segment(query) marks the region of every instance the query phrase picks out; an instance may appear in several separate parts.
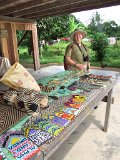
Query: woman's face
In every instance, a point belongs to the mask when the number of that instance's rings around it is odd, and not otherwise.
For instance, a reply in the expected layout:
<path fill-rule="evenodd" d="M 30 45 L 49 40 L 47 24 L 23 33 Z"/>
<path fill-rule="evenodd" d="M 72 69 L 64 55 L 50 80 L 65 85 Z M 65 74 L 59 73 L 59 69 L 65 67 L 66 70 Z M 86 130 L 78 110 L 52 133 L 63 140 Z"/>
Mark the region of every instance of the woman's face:
<path fill-rule="evenodd" d="M 80 43 L 83 37 L 82 33 L 79 32 L 74 34 L 74 39 L 76 43 Z"/>

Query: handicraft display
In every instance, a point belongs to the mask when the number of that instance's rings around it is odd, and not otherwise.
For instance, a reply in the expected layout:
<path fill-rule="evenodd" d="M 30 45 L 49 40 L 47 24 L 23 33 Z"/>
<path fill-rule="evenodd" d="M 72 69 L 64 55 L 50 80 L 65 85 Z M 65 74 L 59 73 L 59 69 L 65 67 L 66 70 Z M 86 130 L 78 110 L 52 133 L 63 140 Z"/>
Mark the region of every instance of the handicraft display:
<path fill-rule="evenodd" d="M 85 96 L 77 95 L 73 95 L 68 101 L 64 103 L 64 105 L 69 107 L 72 108 L 80 109 L 83 103 L 85 102 L 86 98 Z"/>
<path fill-rule="evenodd" d="M 47 132 L 46 131 L 38 130 L 31 129 L 29 132 L 28 138 L 35 144 L 38 146 L 39 146 L 47 142 L 49 142 L 52 137 L 52 135 L 51 135 Z"/>
<path fill-rule="evenodd" d="M 113 77 L 109 75 L 110 76 L 100 75 L 90 74 L 89 77 L 90 78 L 98 79 L 103 80 L 109 80 Z"/>
<path fill-rule="evenodd" d="M 38 107 L 37 111 L 40 113 L 36 116 L 31 116 L 29 120 L 22 126 L 22 132 L 18 132 L 8 133 L 3 137 L 4 141 L 1 141 L 2 146 L 8 149 L 16 159 L 20 160 L 27 159 L 31 158 L 39 152 L 40 154 L 40 148 L 36 147 L 49 143 L 55 139 L 60 138 L 59 134 L 63 135 L 67 126 L 71 127 L 74 122 L 76 118 L 85 108 L 87 103 L 95 97 L 98 92 L 104 85 L 109 83 L 112 76 L 100 76 L 92 74 L 86 76 L 76 72 L 67 71 L 64 73 L 60 73 L 50 77 L 39 80 L 38 83 L 41 88 L 44 95 L 50 94 L 48 96 L 52 98 L 48 105 L 45 109 Z M 17 116 L 13 114 L 14 112 L 12 107 L 8 109 L 6 106 L 0 109 L 0 115 L 1 125 L 5 121 L 4 125 L 11 123 L 3 119 L 6 116 L 12 115 L 13 119 L 12 120 L 16 122 Z M 21 99 L 17 99 L 17 104 L 24 99 L 19 92 Z M 35 101 L 37 104 L 36 95 L 35 97 Z M 10 113 L 6 112 L 6 107 L 9 112 Z M 21 112 L 17 114 L 21 115 Z M 18 112 L 20 111 L 15 111 Z"/>
<path fill-rule="evenodd" d="M 12 136 L 14 137 L 10 137 L 9 143 L 7 147 L 7 148 L 12 154 L 15 159 L 16 157 L 16 160 L 23 160 L 32 158 L 36 154 L 39 152 L 40 152 L 40 148 L 39 148 L 32 142 L 27 138 L 26 138 L 22 136 Z"/>
<path fill-rule="evenodd" d="M 68 83 L 73 81 L 73 79 L 77 78 L 82 75 L 83 75 L 83 74 L 82 70 L 81 72 L 71 71 L 64 71 L 66 72 L 61 72 L 49 77 L 45 78 L 42 79 L 37 81 L 38 83 L 38 84 L 43 92 L 48 92 L 48 93 L 52 91 L 56 90 L 57 86 L 63 86 L 67 84 Z"/>
<path fill-rule="evenodd" d="M 68 107 L 64 107 L 62 110 L 63 112 L 77 116 L 78 115 L 80 111 L 77 109 Z"/>
<path fill-rule="evenodd" d="M 52 116 L 51 119 L 51 121 L 52 123 L 62 127 L 66 127 L 70 122 L 69 120 L 61 118 L 56 116 Z"/>
<path fill-rule="evenodd" d="M 62 112 L 58 112 L 56 113 L 55 114 L 55 115 L 61 118 L 69 120 L 74 120 L 75 118 L 76 117 L 72 114 L 70 114 Z"/>
<path fill-rule="evenodd" d="M 39 119 L 35 121 L 35 124 L 38 124 L 39 128 L 46 131 L 54 136 L 57 136 L 61 131 L 62 133 L 62 131 L 64 128 L 52 123 L 49 119 Z"/>

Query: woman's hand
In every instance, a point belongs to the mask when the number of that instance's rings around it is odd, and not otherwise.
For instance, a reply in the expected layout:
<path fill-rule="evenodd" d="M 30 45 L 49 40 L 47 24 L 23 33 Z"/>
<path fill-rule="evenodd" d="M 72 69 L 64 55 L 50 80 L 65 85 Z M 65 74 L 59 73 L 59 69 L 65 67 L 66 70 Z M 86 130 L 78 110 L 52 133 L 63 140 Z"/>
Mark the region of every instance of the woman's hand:
<path fill-rule="evenodd" d="M 81 70 L 86 70 L 87 67 L 86 64 L 76 64 L 76 67 Z"/>

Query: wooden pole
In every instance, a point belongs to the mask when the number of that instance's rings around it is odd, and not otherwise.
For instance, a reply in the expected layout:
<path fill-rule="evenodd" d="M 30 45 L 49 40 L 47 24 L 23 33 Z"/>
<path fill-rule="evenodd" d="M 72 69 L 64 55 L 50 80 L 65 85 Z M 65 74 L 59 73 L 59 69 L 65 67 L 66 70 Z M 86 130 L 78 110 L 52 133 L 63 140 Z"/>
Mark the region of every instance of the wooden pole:
<path fill-rule="evenodd" d="M 105 119 L 104 126 L 104 132 L 107 132 L 109 121 L 110 113 L 111 109 L 112 95 L 112 90 L 110 90 L 108 94 L 107 104 L 106 109 Z"/>
<path fill-rule="evenodd" d="M 33 51 L 33 56 L 34 66 L 34 70 L 38 70 L 40 67 L 39 53 L 38 40 L 37 29 L 36 24 L 32 24 L 32 37 Z"/>
<path fill-rule="evenodd" d="M 5 23 L 5 28 L 7 29 L 8 33 L 7 43 L 8 49 L 9 59 L 12 66 L 15 62 L 19 62 L 18 50 L 17 41 L 16 30 L 16 26 L 14 22 L 10 22 L 12 23 Z"/>

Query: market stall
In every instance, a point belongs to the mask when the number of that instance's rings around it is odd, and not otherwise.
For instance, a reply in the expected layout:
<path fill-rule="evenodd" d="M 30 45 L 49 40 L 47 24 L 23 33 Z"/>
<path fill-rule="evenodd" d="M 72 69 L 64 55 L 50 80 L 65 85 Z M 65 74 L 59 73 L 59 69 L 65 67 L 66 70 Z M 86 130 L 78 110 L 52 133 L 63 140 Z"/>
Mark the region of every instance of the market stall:
<path fill-rule="evenodd" d="M 115 83 L 118 76 L 117 72 L 93 70 L 90 75 L 86 75 L 82 72 L 67 71 L 58 73 L 58 74 L 38 80 L 37 82 L 40 87 L 42 91 L 41 94 L 49 97 L 49 102 L 47 108 L 43 109 L 39 109 L 35 112 L 39 113 L 35 116 L 26 116 L 12 127 L 1 135 L 0 140 L 1 144 L 1 149 L 7 158 L 16 159 L 23 159 L 26 157 L 31 157 L 28 159 L 41 159 L 41 160 L 45 159 L 47 160 L 55 151 L 80 124 L 86 117 L 93 110 L 95 106 L 99 104 L 104 97 L 107 96 L 107 103 L 105 117 L 105 123 L 103 129 L 105 132 L 107 131 L 110 112 L 112 95 L 112 91 Z M 24 154 L 20 156 L 19 151 Z M 26 152 L 25 148 L 27 146 L 28 150 Z M 32 152 L 32 154 L 29 153 Z"/>

